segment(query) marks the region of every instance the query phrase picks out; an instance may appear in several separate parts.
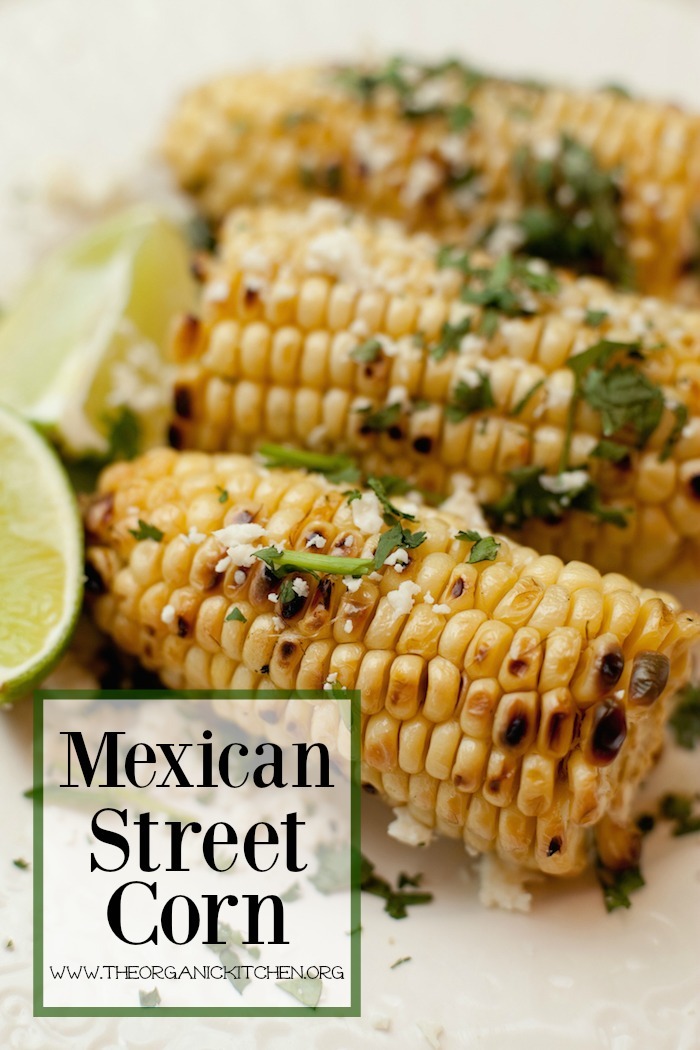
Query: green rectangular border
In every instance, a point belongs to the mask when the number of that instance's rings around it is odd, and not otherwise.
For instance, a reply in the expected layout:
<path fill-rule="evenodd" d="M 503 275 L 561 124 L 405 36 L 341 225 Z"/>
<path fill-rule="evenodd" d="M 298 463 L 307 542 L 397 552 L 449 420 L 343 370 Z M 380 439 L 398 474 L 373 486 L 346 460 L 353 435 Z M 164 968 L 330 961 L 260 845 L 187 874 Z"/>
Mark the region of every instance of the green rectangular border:
<path fill-rule="evenodd" d="M 171 1016 L 190 1017 L 249 1017 L 256 1016 L 279 1017 L 361 1017 L 361 919 L 360 886 L 361 851 L 360 712 L 360 692 L 347 690 L 342 696 L 351 700 L 351 776 L 350 780 L 351 868 L 351 951 L 350 968 L 351 1002 L 348 1007 L 251 1008 L 109 1007 L 47 1007 L 43 1005 L 44 989 L 43 912 L 43 753 L 44 703 L 53 699 L 108 700 L 135 699 L 249 699 L 253 696 L 262 699 L 332 699 L 328 692 L 309 690 L 181 690 L 52 690 L 34 692 L 33 757 L 33 994 L 33 1016 L 106 1017 Z"/>

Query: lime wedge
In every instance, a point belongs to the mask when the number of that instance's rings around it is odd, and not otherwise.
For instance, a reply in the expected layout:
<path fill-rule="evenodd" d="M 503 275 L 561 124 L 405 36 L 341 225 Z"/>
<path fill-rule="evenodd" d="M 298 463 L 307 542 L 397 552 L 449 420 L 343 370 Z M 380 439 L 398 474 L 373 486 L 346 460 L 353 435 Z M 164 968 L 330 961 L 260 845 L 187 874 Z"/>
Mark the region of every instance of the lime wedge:
<path fill-rule="evenodd" d="M 27 691 L 48 672 L 67 646 L 80 609 L 83 573 L 82 554 L 82 528 L 76 500 L 60 461 L 45 440 L 28 423 L 5 409 L 0 409 L 0 703 L 10 701 Z"/>
<path fill-rule="evenodd" d="M 0 323 L 0 400 L 48 431 L 65 450 L 74 455 L 107 452 L 111 424 L 126 407 L 138 418 L 143 448 L 163 441 L 170 400 L 169 377 L 163 350 L 173 315 L 191 308 L 196 290 L 189 269 L 187 244 L 179 229 L 148 206 L 138 206 L 106 221 L 75 242 L 50 257 L 29 282 Z"/>

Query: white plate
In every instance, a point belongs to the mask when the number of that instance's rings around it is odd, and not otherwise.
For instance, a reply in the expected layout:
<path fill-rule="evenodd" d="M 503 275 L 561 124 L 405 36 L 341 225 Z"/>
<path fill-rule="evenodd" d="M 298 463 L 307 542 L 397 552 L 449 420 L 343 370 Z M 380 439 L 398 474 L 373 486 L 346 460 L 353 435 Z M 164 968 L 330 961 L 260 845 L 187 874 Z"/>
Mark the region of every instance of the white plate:
<path fill-rule="evenodd" d="M 0 842 L 0 1046 L 25 1050 L 117 1050 L 216 1050 L 231 1046 L 269 1050 L 298 1045 L 328 1050 L 394 1046 L 428 1048 L 428 1034 L 442 1028 L 439 1047 L 523 1050 L 695 1050 L 700 1044 L 700 836 L 672 840 L 666 828 L 657 828 L 647 840 L 644 863 L 647 886 L 635 895 L 631 911 L 605 914 L 600 892 L 591 880 L 538 888 L 530 915 L 486 911 L 477 904 L 477 886 L 458 844 L 443 842 L 415 852 L 386 838 L 387 812 L 370 799 L 363 816 L 363 848 L 383 875 L 422 870 L 435 900 L 399 923 L 385 915 L 377 898 L 363 899 L 363 1018 L 312 1021 L 275 1019 L 33 1019 L 31 1015 L 31 875 L 12 866 L 11 858 L 31 855 L 31 805 L 20 796 L 32 779 L 29 707 L 0 715 L 0 789 L 3 802 Z M 488 67 L 581 83 L 624 82 L 644 92 L 700 106 L 697 56 L 700 51 L 700 13 L 689 0 L 575 0 L 469 0 L 352 0 L 352 4 L 319 0 L 257 0 L 256 4 L 221 0 L 0 0 L 0 302 L 43 247 L 76 220 L 59 221 L 46 207 L 45 185 L 61 164 L 100 202 L 115 181 L 144 171 L 143 154 L 153 147 L 165 113 L 182 87 L 220 70 L 252 64 L 351 54 L 364 50 L 461 53 Z M 700 790 L 698 756 L 670 747 L 647 787 L 649 806 L 665 790 Z M 393 961 L 409 954 L 411 961 L 391 971 Z M 390 1032 L 378 1030 L 374 1022 L 389 1018 Z M 700 604 L 700 588 L 683 596 Z"/>

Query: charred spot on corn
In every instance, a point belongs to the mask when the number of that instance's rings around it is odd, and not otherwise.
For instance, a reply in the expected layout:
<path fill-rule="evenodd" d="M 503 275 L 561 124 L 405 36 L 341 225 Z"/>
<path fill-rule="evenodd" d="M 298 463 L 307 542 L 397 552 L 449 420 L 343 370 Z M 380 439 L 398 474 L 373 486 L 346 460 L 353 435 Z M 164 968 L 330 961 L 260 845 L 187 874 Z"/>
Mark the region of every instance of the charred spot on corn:
<path fill-rule="evenodd" d="M 666 655 L 653 651 L 642 651 L 635 655 L 633 663 L 629 687 L 629 698 L 631 703 L 646 706 L 655 702 L 663 693 L 668 683 L 670 672 L 670 661 Z"/>
<path fill-rule="evenodd" d="M 184 419 L 191 419 L 193 408 L 191 391 L 189 385 L 179 382 L 174 385 L 174 410 L 177 416 Z"/>
<path fill-rule="evenodd" d="M 595 765 L 606 766 L 613 762 L 618 756 L 627 736 L 627 722 L 624 707 L 615 700 L 606 700 L 597 705 L 594 709 L 588 744 L 588 749 L 591 760 Z"/>

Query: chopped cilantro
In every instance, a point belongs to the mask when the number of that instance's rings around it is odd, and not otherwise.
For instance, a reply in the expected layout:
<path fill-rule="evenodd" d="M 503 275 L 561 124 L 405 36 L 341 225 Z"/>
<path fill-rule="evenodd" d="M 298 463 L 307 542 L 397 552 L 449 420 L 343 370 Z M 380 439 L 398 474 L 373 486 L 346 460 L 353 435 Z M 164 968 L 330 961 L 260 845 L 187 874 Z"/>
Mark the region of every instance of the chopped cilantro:
<path fill-rule="evenodd" d="M 217 485 L 216 488 L 219 493 L 218 502 L 222 504 L 226 503 L 229 499 L 229 495 L 228 491 L 222 487 Z"/>
<path fill-rule="evenodd" d="M 299 882 L 293 882 L 287 890 L 280 894 L 280 899 L 287 904 L 298 900 L 301 896 L 301 887 Z"/>
<path fill-rule="evenodd" d="M 30 865 L 26 859 L 22 858 L 15 858 L 12 862 L 15 867 L 21 870 L 25 870 L 29 869 Z"/>
<path fill-rule="evenodd" d="M 700 740 L 700 686 L 688 683 L 677 695 L 677 704 L 674 711 L 669 720 L 669 724 L 674 733 L 677 744 L 688 750 L 692 750 Z"/>
<path fill-rule="evenodd" d="M 447 112 L 447 119 L 450 130 L 455 132 L 464 130 L 474 121 L 474 112 L 472 108 L 465 103 L 460 103 L 449 108 Z"/>
<path fill-rule="evenodd" d="M 446 357 L 448 353 L 458 351 L 461 339 L 470 332 L 472 319 L 469 315 L 456 324 L 445 323 L 442 327 L 439 340 L 430 350 L 430 356 L 437 361 L 441 361 Z"/>
<path fill-rule="evenodd" d="M 517 529 L 530 519 L 541 519 L 549 523 L 559 522 L 567 510 L 578 510 L 590 513 L 601 522 L 606 522 L 619 527 L 626 527 L 627 519 L 622 511 L 601 504 L 597 487 L 589 480 L 583 480 L 567 490 L 553 491 L 543 486 L 542 479 L 548 476 L 541 467 L 529 466 L 510 471 L 507 476 L 511 482 L 511 487 L 498 502 L 484 506 L 485 512 L 496 530 L 504 525 Z"/>
<path fill-rule="evenodd" d="M 139 992 L 139 1002 L 141 1007 L 148 1008 L 154 1008 L 159 1006 L 161 1002 L 161 998 L 157 988 L 155 986 L 152 991 L 146 992 L 140 989 Z"/>
<path fill-rule="evenodd" d="M 150 539 L 160 542 L 163 538 L 164 534 L 161 530 L 139 518 L 138 521 L 138 529 L 130 529 L 129 532 L 138 542 Z"/>
<path fill-rule="evenodd" d="M 494 407 L 495 403 L 489 376 L 477 369 L 478 381 L 473 385 L 463 380 L 459 381 L 453 390 L 452 399 L 445 407 L 444 414 L 448 421 L 456 423 L 461 421 L 471 414 Z"/>
<path fill-rule="evenodd" d="M 234 931 L 227 923 L 219 922 L 217 930 L 217 943 L 209 943 L 205 946 L 217 955 L 222 965 L 230 970 L 241 965 L 241 959 L 234 946 L 243 949 L 247 954 L 256 959 L 260 957 L 260 950 L 255 946 L 244 945 L 242 934 L 238 931 Z M 239 977 L 234 976 L 233 972 L 227 974 L 229 981 L 239 994 L 242 994 L 246 986 L 251 982 L 239 969 Z"/>
<path fill-rule="evenodd" d="M 415 888 L 421 887 L 424 877 L 423 873 L 418 873 L 410 877 L 406 872 L 400 872 L 397 882 L 398 889 L 402 889 L 408 886 Z"/>
<path fill-rule="evenodd" d="M 115 413 L 102 417 L 107 429 L 108 450 L 105 458 L 109 461 L 134 459 L 140 451 L 141 433 L 141 425 L 137 416 L 128 406 L 121 406 Z"/>
<path fill-rule="evenodd" d="M 238 607 L 234 607 L 230 613 L 224 618 L 226 622 L 232 621 L 237 622 L 246 623 L 247 621 L 246 617 L 242 613 Z"/>
<path fill-rule="evenodd" d="M 426 532 L 420 532 L 412 533 L 398 522 L 381 535 L 377 546 L 372 564 L 373 570 L 379 570 L 383 565 L 387 557 L 395 548 L 400 547 L 404 549 L 413 549 L 421 545 L 426 540 Z"/>
<path fill-rule="evenodd" d="M 369 363 L 377 361 L 381 355 L 382 351 L 382 346 L 379 340 L 372 338 L 358 345 L 350 352 L 350 356 L 358 362 Z"/>
<path fill-rule="evenodd" d="M 593 457 L 608 460 L 616 464 L 623 462 L 629 455 L 630 451 L 629 447 L 614 441 L 605 439 L 598 442 L 589 455 Z"/>
<path fill-rule="evenodd" d="M 259 446 L 258 452 L 264 457 L 266 467 L 282 467 L 296 469 L 305 469 L 309 471 L 323 474 L 331 481 L 335 483 L 347 482 L 352 483 L 358 481 L 361 475 L 358 466 L 352 457 L 339 454 L 327 455 L 305 450 L 293 449 L 280 445 L 268 443 Z"/>
<path fill-rule="evenodd" d="M 473 543 L 467 562 L 471 564 L 479 563 L 485 561 L 492 561 L 496 560 L 501 544 L 491 536 L 482 536 L 477 531 L 471 530 L 457 532 L 455 539 L 464 540 Z"/>
<path fill-rule="evenodd" d="M 320 843 L 315 851 L 319 866 L 316 872 L 309 879 L 320 893 L 327 895 L 348 889 L 350 885 L 350 864 L 347 846 L 343 844 L 336 844 Z"/>
<path fill-rule="evenodd" d="M 361 859 L 361 876 L 360 887 L 362 891 L 383 898 L 385 902 L 384 910 L 393 918 L 401 919 L 407 916 L 407 908 L 410 906 L 428 903 L 433 900 L 433 894 L 424 892 L 405 892 L 401 889 L 393 889 L 388 881 L 375 874 L 374 865 L 363 855 Z"/>
<path fill-rule="evenodd" d="M 306 1007 L 315 1008 L 318 1004 L 320 1000 L 322 992 L 322 978 L 315 978 L 305 977 L 303 978 L 295 978 L 280 980 L 276 982 L 277 987 L 286 992 Z"/>
<path fill-rule="evenodd" d="M 618 871 L 614 871 L 599 864 L 596 869 L 598 880 L 603 891 L 606 912 L 611 912 L 621 907 L 627 909 L 631 907 L 630 894 L 637 890 L 645 885 L 645 881 L 640 871 L 639 867 L 635 866 Z"/>
<path fill-rule="evenodd" d="M 392 965 L 391 963 L 390 969 L 393 970 L 406 963 L 413 960 L 411 956 L 406 956 L 398 958 Z"/>
<path fill-rule="evenodd" d="M 700 815 L 693 815 L 693 806 L 699 795 L 693 796 L 669 793 L 662 798 L 659 811 L 660 817 L 674 823 L 672 834 L 677 837 L 700 831 Z"/>
<path fill-rule="evenodd" d="M 5 945 L 5 949 L 8 951 L 14 951 L 15 947 L 15 943 L 14 942 L 11 938 L 6 941 Z"/>
<path fill-rule="evenodd" d="M 191 248 L 196 251 L 213 252 L 217 244 L 215 229 L 211 222 L 203 215 L 197 214 L 187 221 L 185 228 L 185 234 Z"/>
<path fill-rule="evenodd" d="M 293 581 L 292 577 L 295 573 L 289 573 L 284 577 L 279 590 L 278 598 L 281 605 L 287 605 L 291 602 L 294 601 L 297 596 L 293 586 Z"/>
<path fill-rule="evenodd" d="M 585 314 L 583 323 L 589 327 L 600 327 L 607 319 L 609 315 L 605 310 L 596 310 L 588 309 Z"/>
<path fill-rule="evenodd" d="M 361 428 L 362 432 L 381 432 L 386 431 L 397 425 L 402 413 L 402 405 L 398 402 L 378 409 L 374 409 L 370 406 L 356 410 L 364 416 Z"/>
<path fill-rule="evenodd" d="M 544 377 L 533 384 L 533 385 L 519 400 L 513 408 L 510 413 L 511 416 L 516 416 L 521 413 L 538 390 L 542 388 L 546 381 L 546 377 Z"/>
<path fill-rule="evenodd" d="M 374 477 L 367 478 L 367 485 L 376 495 L 382 507 L 386 525 L 393 525 L 397 519 L 402 519 L 413 522 L 416 521 L 415 515 L 403 512 L 389 501 L 387 490 L 382 479 Z"/>
<path fill-rule="evenodd" d="M 665 441 L 662 449 L 659 455 L 659 459 L 662 463 L 669 458 L 673 448 L 679 439 L 686 424 L 688 419 L 688 409 L 684 404 L 680 403 L 674 407 L 673 411 L 675 415 L 675 422 Z"/>
<path fill-rule="evenodd" d="M 627 285 L 631 282 L 632 268 L 625 250 L 625 232 L 621 211 L 620 173 L 617 169 L 607 170 L 601 167 L 592 151 L 568 134 L 562 134 L 556 155 L 551 159 L 541 160 L 529 146 L 520 147 L 514 157 L 513 170 L 525 203 L 519 222 L 524 238 L 523 251 L 584 272 L 602 274 L 616 283 Z"/>
<path fill-rule="evenodd" d="M 632 366 L 618 364 L 606 372 L 594 367 L 586 374 L 581 384 L 581 396 L 592 408 L 600 413 L 604 437 L 625 433 L 636 447 L 643 448 L 659 424 L 663 415 L 664 401 L 662 390 Z"/>

